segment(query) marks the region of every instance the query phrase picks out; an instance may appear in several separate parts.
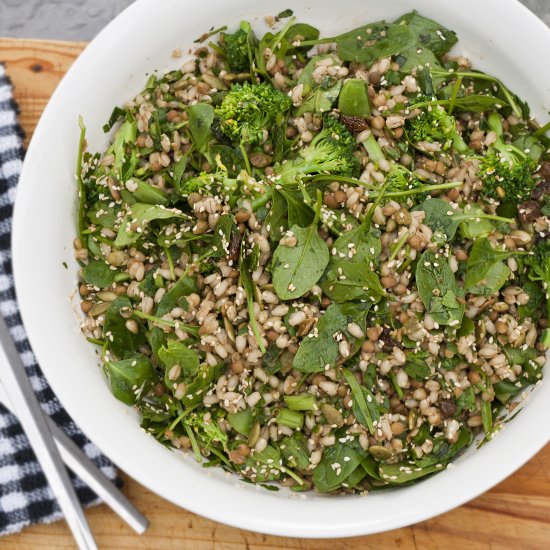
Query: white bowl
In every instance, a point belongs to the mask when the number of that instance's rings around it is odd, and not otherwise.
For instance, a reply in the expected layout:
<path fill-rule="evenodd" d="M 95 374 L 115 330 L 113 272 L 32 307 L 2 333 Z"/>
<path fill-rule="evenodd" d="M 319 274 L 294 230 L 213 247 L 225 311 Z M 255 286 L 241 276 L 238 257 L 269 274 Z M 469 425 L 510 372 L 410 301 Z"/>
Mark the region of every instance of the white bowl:
<path fill-rule="evenodd" d="M 191 459 L 169 451 L 141 431 L 135 412 L 112 397 L 98 365 L 97 353 L 81 334 L 75 301 L 70 298 L 76 287 L 77 266 L 73 258 L 72 241 L 75 235 L 76 186 L 74 176 L 78 137 L 78 115 L 84 116 L 91 150 L 102 150 L 108 141 L 101 128 L 115 106 L 139 93 L 147 74 L 179 66 L 183 61 L 170 58 L 175 46 L 185 51 L 200 34 L 213 26 L 234 25 L 243 17 L 263 25 L 263 15 L 274 14 L 291 5 L 299 19 L 317 25 L 326 36 L 383 18 L 392 19 L 414 8 L 458 32 L 460 39 L 457 49 L 472 59 L 476 67 L 495 74 L 532 105 L 533 113 L 542 119 L 550 108 L 550 73 L 543 62 L 550 51 L 550 30 L 515 0 L 463 0 L 454 3 L 437 0 L 341 0 L 336 4 L 330 0 L 293 1 L 213 0 L 196 3 L 180 0 L 139 0 L 112 22 L 87 48 L 62 81 L 42 116 L 27 154 L 17 196 L 13 237 L 15 281 L 23 318 L 36 355 L 55 393 L 78 425 L 116 464 L 149 489 L 178 505 L 209 518 L 246 529 L 279 535 L 307 537 L 335 537 L 369 534 L 422 521 L 464 503 L 503 480 L 534 455 L 550 438 L 549 405 L 550 381 L 534 390 L 520 415 L 503 430 L 494 441 L 478 450 L 473 448 L 455 462 L 455 467 L 413 486 L 364 497 L 327 497 L 311 494 L 299 496 L 283 490 L 275 493 L 247 484 L 219 470 L 204 470 Z"/>

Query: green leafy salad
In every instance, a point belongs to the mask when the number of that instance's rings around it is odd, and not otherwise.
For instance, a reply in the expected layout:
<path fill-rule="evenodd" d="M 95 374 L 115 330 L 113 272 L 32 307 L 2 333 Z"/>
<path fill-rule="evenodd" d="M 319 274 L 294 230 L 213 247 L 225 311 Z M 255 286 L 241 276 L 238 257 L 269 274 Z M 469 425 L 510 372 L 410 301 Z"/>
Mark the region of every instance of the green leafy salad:
<path fill-rule="evenodd" d="M 236 29 L 209 31 L 196 42 L 192 58 L 162 76 L 152 75 L 139 95 L 114 111 L 104 130 L 113 134 L 109 147 L 101 153 L 87 152 L 83 123 L 78 158 L 79 234 L 75 242 L 84 333 L 97 348 L 113 396 L 138 410 L 144 431 L 168 447 L 188 451 L 207 467 L 218 466 L 265 488 L 328 493 L 363 493 L 384 487 L 407 484 L 446 468 L 472 441 L 489 441 L 516 409 L 525 390 L 540 380 L 550 339 L 546 293 L 550 275 L 550 142 L 523 102 L 501 80 L 472 68 L 467 58 L 449 52 L 458 41 L 456 33 L 413 11 L 392 22 L 378 21 L 329 38 L 288 11 L 265 19 L 271 29 L 260 37 L 246 20 Z"/>

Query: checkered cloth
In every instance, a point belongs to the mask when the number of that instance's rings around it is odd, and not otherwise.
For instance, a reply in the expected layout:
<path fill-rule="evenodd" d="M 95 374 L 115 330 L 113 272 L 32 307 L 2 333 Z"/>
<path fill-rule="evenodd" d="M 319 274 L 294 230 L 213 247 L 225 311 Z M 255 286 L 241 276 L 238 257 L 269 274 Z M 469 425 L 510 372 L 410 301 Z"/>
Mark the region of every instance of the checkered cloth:
<path fill-rule="evenodd" d="M 62 408 L 48 385 L 37 364 L 22 325 L 15 298 L 11 268 L 10 236 L 12 211 L 16 187 L 21 170 L 23 156 L 22 133 L 17 121 L 17 107 L 13 101 L 11 84 L 5 74 L 4 67 L 0 64 L 0 309 L 9 327 L 37 396 L 44 410 L 88 455 L 108 478 L 118 483 L 116 471 L 108 459 L 102 455 L 96 447 L 85 438 Z M 61 518 L 62 514 L 17 419 L 0 404 L 0 535 L 16 532 L 33 523 L 48 523 Z M 73 481 L 81 502 L 86 505 L 99 503 L 97 496 L 80 480 L 73 475 Z"/>

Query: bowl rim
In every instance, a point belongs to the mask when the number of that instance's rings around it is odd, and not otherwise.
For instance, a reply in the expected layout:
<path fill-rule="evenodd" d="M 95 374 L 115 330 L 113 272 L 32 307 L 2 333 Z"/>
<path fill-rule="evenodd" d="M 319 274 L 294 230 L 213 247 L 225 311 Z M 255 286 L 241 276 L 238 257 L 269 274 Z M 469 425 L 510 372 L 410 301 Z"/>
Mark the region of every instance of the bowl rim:
<path fill-rule="evenodd" d="M 144 16 L 148 4 L 152 5 L 154 0 L 137 0 L 117 16 L 91 41 L 66 74 L 52 96 L 39 121 L 28 149 L 20 180 L 14 211 L 12 238 L 12 260 L 16 290 L 22 318 L 37 358 L 62 404 L 88 437 L 130 476 L 157 494 L 179 506 L 216 521 L 245 529 L 276 535 L 314 538 L 358 536 L 403 527 L 441 514 L 470 500 L 497 484 L 525 463 L 550 440 L 550 431 L 539 431 L 524 422 L 523 431 L 530 444 L 507 459 L 505 469 L 492 468 L 492 455 L 506 448 L 497 439 L 468 458 L 468 470 L 471 474 L 471 485 L 458 496 L 440 495 L 441 487 L 451 486 L 449 472 L 441 472 L 436 476 L 437 484 L 431 478 L 418 485 L 397 490 L 413 495 L 421 485 L 427 496 L 441 499 L 434 512 L 432 508 L 411 507 L 398 515 L 373 522 L 367 526 L 356 518 L 333 525 L 326 522 L 322 525 L 301 525 L 299 520 L 290 523 L 279 518 L 274 514 L 260 514 L 255 510 L 244 512 L 230 508 L 223 510 L 204 499 L 183 498 L 170 487 L 156 484 L 119 448 L 110 448 L 111 439 L 80 415 L 77 407 L 68 398 L 61 382 L 47 366 L 53 359 L 40 335 L 40 325 L 33 309 L 33 292 L 23 274 L 28 267 L 25 244 L 27 240 L 24 224 L 24 210 L 30 198 L 32 160 L 51 122 L 51 114 L 78 75 L 98 51 L 111 41 L 119 26 L 133 17 Z M 485 0 L 509 10 L 511 15 L 526 21 L 536 34 L 544 35 L 550 45 L 550 29 L 518 0 Z M 249 492 L 239 500 L 256 505 L 267 502 L 266 495 Z M 539 414 L 546 413 L 541 398 L 528 404 Z M 280 501 L 291 510 L 299 510 L 298 500 Z M 339 499 L 339 506 L 348 507 L 343 500 L 350 501 L 354 498 Z M 312 510 L 320 509 L 315 501 L 310 500 Z M 522 415 L 513 422 L 521 423 Z M 464 467 L 459 462 L 456 469 Z M 477 472 L 471 472 L 476 465 Z"/>

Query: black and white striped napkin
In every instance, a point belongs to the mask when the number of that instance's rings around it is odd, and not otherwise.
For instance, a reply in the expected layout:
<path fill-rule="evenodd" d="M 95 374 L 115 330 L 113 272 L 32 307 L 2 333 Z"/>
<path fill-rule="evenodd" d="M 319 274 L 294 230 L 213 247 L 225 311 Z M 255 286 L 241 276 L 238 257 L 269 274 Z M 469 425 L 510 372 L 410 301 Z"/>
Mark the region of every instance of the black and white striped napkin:
<path fill-rule="evenodd" d="M 12 278 L 10 241 L 13 204 L 24 155 L 21 130 L 17 120 L 17 109 L 12 96 L 12 86 L 5 73 L 4 67 L 0 64 L 0 310 L 9 326 L 35 392 L 44 410 L 85 452 L 109 479 L 118 482 L 116 470 L 111 463 L 78 429 L 58 402 L 36 362 L 19 315 Z M 33 523 L 47 523 L 60 519 L 62 515 L 32 450 L 16 418 L 0 404 L 0 535 L 16 532 Z M 85 505 L 99 503 L 98 498 L 80 479 L 72 477 L 81 502 Z"/>

